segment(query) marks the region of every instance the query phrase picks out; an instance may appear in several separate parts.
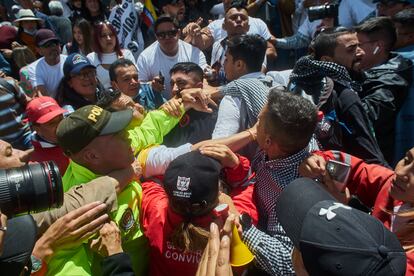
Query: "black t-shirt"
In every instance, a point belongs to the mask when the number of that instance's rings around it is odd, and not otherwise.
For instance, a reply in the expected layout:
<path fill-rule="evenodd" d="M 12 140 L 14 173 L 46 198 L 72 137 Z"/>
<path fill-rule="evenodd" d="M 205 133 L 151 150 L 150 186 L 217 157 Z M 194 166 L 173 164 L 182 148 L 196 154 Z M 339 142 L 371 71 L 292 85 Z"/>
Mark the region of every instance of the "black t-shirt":
<path fill-rule="evenodd" d="M 217 116 L 218 112 L 216 109 L 213 109 L 213 113 L 208 113 L 196 111 L 191 109 L 184 115 L 176 127 L 169 132 L 164 138 L 164 143 L 162 143 L 168 147 L 177 147 L 186 143 L 194 144 L 206 140 L 211 139 L 214 128 L 217 120 Z"/>

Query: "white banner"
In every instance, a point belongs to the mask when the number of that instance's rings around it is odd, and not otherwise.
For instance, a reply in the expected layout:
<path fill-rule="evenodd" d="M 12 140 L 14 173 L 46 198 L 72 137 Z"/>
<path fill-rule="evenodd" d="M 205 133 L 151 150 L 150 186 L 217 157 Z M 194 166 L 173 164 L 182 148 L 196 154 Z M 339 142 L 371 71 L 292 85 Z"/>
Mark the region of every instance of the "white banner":
<path fill-rule="evenodd" d="M 125 48 L 130 50 L 133 54 L 136 59 L 137 59 L 139 55 L 144 49 L 144 42 L 141 30 L 139 24 L 138 15 L 135 9 L 133 0 L 123 0 L 121 4 L 114 7 L 111 12 L 109 19 L 111 23 L 115 28 L 117 32 L 121 48 Z"/>

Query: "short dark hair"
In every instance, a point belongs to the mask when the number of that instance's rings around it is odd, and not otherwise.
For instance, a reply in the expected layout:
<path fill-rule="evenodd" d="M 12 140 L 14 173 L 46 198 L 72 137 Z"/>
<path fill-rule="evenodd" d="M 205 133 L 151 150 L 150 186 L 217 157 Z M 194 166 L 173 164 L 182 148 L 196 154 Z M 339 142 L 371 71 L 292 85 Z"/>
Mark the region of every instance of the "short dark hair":
<path fill-rule="evenodd" d="M 230 5 L 226 12 L 227 13 L 229 9 L 236 8 L 238 10 L 243 9 L 247 10 L 247 2 L 244 0 L 233 0 Z"/>
<path fill-rule="evenodd" d="M 165 14 L 164 14 L 159 17 L 158 18 L 154 24 L 154 32 L 156 33 L 158 28 L 160 24 L 168 22 L 173 24 L 175 27 L 175 28 L 179 29 L 179 25 L 177 20 L 169 15 Z"/>
<path fill-rule="evenodd" d="M 414 32 L 414 8 L 409 8 L 411 9 L 406 9 L 399 12 L 393 16 L 392 17 L 393 22 L 396 23 L 400 23 L 405 30 L 412 31 Z"/>
<path fill-rule="evenodd" d="M 333 57 L 336 48 L 338 44 L 337 39 L 341 36 L 347 34 L 351 34 L 355 31 L 342 28 L 339 29 L 335 28 L 327 29 L 317 35 L 313 41 L 312 41 L 310 46 L 316 60 L 320 60 L 321 56 L 326 56 Z"/>
<path fill-rule="evenodd" d="M 388 17 L 383 16 L 371 18 L 359 25 L 354 29 L 359 33 L 365 34 L 372 40 L 377 40 L 384 41 L 386 49 L 389 51 L 392 50 L 394 45 L 396 41 L 396 34 L 395 27 L 392 20 Z"/>
<path fill-rule="evenodd" d="M 186 74 L 193 73 L 196 75 L 199 81 L 203 81 L 203 77 L 204 73 L 202 68 L 198 65 L 196 63 L 190 62 L 181 62 L 177 63 L 171 68 L 169 73 L 171 75 L 178 72 L 182 72 Z"/>
<path fill-rule="evenodd" d="M 241 60 L 245 62 L 250 73 L 260 71 L 263 63 L 267 47 L 267 43 L 261 36 L 257 35 L 241 35 L 230 38 L 227 43 L 227 49 L 228 53 L 232 56 L 234 60 Z"/>
<path fill-rule="evenodd" d="M 133 66 L 136 68 L 135 64 L 130 60 L 128 59 L 120 58 L 122 59 L 118 59 L 110 65 L 109 70 L 110 81 L 116 81 L 117 75 L 116 77 L 116 72 L 115 72 L 118 67 L 126 67 Z"/>
<path fill-rule="evenodd" d="M 227 6 L 225 6 L 225 12 L 226 14 L 228 10 L 237 6 L 243 6 L 244 9 L 247 9 L 247 0 L 233 0 L 229 3 L 231 4 Z"/>
<path fill-rule="evenodd" d="M 269 91 L 267 107 L 267 112 L 264 113 L 264 125 L 268 134 L 274 139 L 282 151 L 289 154 L 293 154 L 304 148 L 308 145 L 317 125 L 317 111 L 316 106 L 306 99 L 300 96 L 292 94 L 291 92 L 277 88 L 273 88 Z"/>

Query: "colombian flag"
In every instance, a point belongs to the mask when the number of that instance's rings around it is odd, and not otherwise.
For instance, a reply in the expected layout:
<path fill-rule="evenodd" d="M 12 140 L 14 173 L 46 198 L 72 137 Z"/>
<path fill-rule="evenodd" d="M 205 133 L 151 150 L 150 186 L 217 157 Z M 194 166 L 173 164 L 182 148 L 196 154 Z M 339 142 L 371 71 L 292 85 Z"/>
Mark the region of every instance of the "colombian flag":
<path fill-rule="evenodd" d="M 145 0 L 144 7 L 142 14 L 141 14 L 143 22 L 149 27 L 151 27 L 157 19 L 157 15 L 156 14 L 155 9 L 151 0 Z"/>

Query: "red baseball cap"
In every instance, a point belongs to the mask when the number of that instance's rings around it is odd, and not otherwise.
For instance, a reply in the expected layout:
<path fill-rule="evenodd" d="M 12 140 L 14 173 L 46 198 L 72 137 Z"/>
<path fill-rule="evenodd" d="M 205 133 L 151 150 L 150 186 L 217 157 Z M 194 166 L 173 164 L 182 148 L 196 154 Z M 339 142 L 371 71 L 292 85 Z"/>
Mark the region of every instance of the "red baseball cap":
<path fill-rule="evenodd" d="M 53 98 L 45 96 L 41 96 L 33 99 L 28 103 L 26 108 L 26 112 L 29 122 L 41 124 L 46 123 L 54 118 L 59 115 L 63 114 L 67 111 L 60 107 L 57 102 Z"/>

